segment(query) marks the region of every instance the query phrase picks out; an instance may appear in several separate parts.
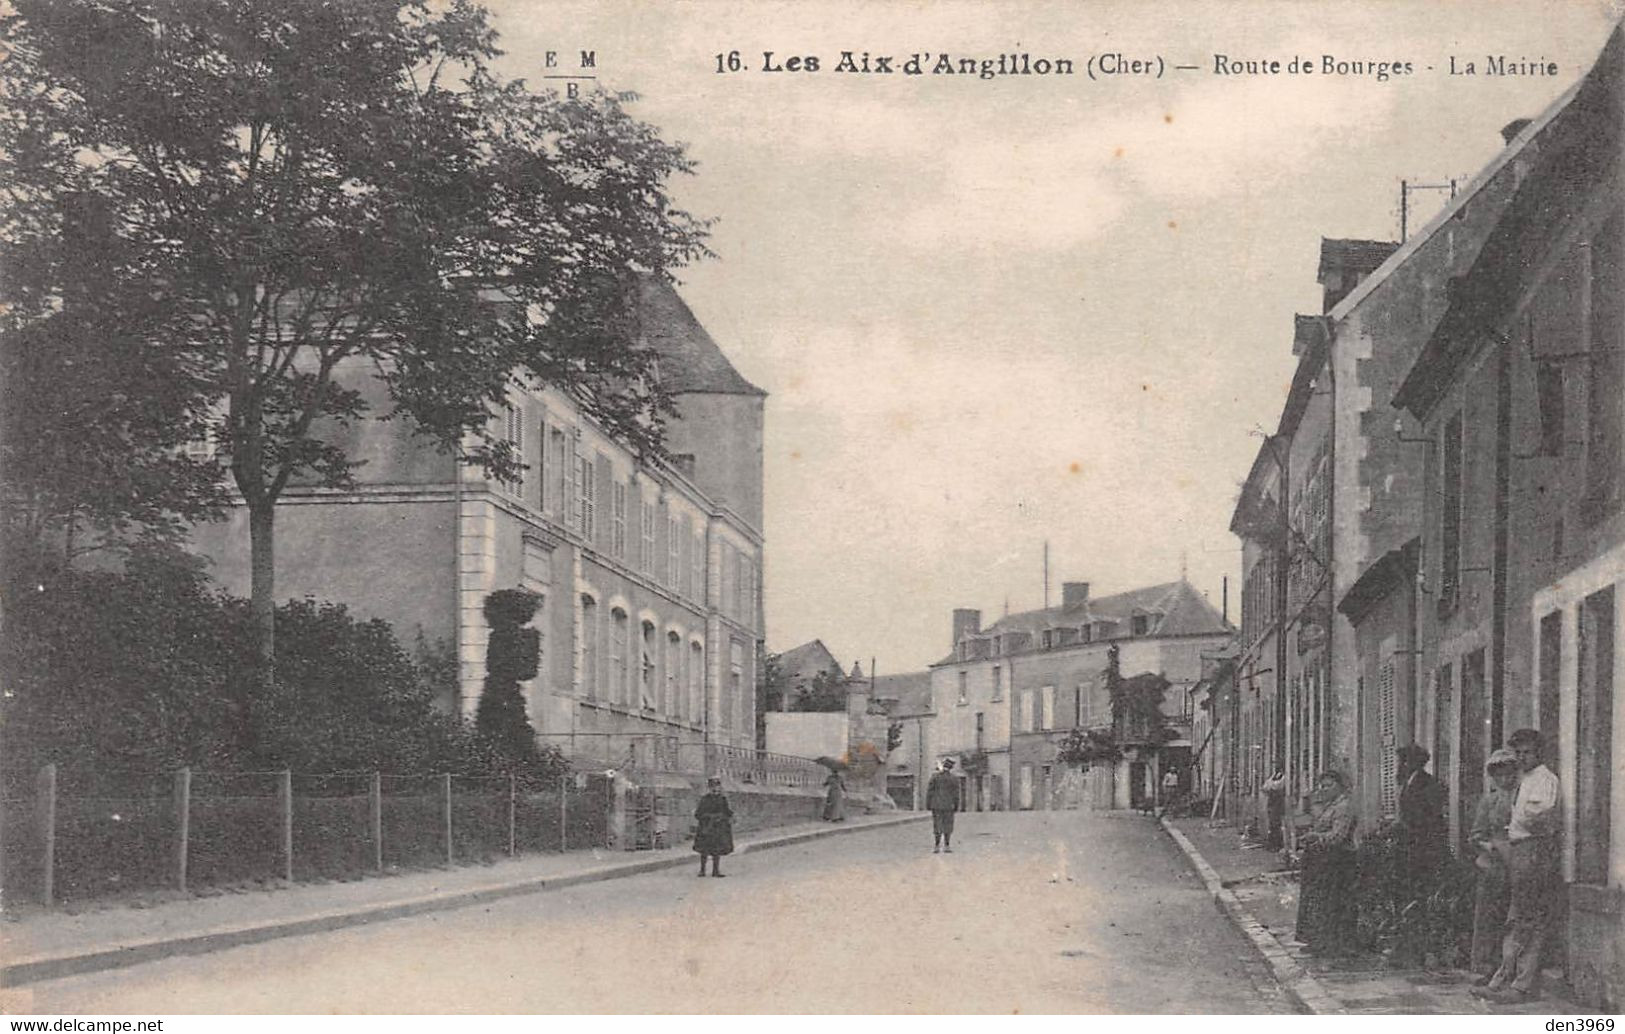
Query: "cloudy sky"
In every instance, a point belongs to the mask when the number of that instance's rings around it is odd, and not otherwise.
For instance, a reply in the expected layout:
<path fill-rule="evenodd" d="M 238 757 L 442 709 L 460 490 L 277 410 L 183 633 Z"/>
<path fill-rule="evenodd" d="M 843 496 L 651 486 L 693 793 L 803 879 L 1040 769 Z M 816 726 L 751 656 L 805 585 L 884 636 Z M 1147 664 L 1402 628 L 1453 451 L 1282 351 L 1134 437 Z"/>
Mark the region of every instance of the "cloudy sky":
<path fill-rule="evenodd" d="M 633 112 L 689 146 L 699 172 L 678 185 L 681 204 L 718 220 L 712 245 L 719 259 L 683 272 L 683 294 L 743 374 L 767 390 L 766 608 L 771 651 L 820 637 L 842 660 L 877 658 L 881 674 L 921 668 L 946 652 L 952 607 L 980 607 L 986 619 L 1043 604 L 1043 547 L 1049 541 L 1054 601 L 1062 580 L 1089 580 L 1100 594 L 1187 576 L 1218 605 L 1226 574 L 1235 618 L 1240 551 L 1227 529 L 1233 501 L 1258 444 L 1250 429 L 1275 426 L 1291 373 L 1292 314 L 1320 310 L 1315 270 L 1321 236 L 1396 239 L 1401 181 L 1468 180 L 1500 149 L 1503 124 L 1539 112 L 1587 70 L 1621 11 L 1611 0 L 1529 2 L 934 3 L 572 3 L 559 0 L 491 0 L 511 76 L 579 72 L 577 52 L 593 49 L 600 85 L 641 94 Z M 834 73 L 841 51 L 993 57 L 1011 51 L 1075 61 L 1073 77 L 866 76 Z M 1199 66 L 1199 70 L 1091 81 L 1086 61 L 1105 52 Z M 1215 76 L 1215 54 L 1246 60 L 1312 57 L 1314 76 Z M 1339 61 L 1412 62 L 1413 74 L 1386 79 L 1318 74 L 1325 54 Z M 1486 77 L 1487 54 L 1558 63 L 1552 77 Z M 819 73 L 761 72 L 762 51 L 820 57 Z M 748 70 L 718 75 L 715 55 L 735 49 Z M 1451 55 L 1481 74 L 1449 76 Z M 1423 200 L 1413 232 L 1440 202 Z"/>

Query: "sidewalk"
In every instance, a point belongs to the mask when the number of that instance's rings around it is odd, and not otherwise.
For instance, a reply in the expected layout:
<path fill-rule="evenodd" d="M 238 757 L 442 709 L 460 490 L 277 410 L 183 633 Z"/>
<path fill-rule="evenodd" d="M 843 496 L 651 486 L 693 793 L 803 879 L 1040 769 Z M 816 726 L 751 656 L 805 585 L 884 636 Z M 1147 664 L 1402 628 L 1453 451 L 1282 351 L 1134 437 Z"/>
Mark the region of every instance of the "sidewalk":
<path fill-rule="evenodd" d="M 1381 956 L 1368 955 L 1346 960 L 1327 960 L 1304 954 L 1292 940 L 1298 897 L 1297 874 L 1282 871 L 1281 859 L 1273 852 L 1242 849 L 1236 829 L 1224 826 L 1211 827 L 1205 819 L 1161 820 L 1164 827 L 1192 861 L 1220 907 L 1255 944 L 1274 969 L 1279 982 L 1308 1012 L 1338 1014 L 1507 1014 L 1544 1015 L 1593 1012 L 1562 996 L 1562 986 L 1548 979 L 1545 998 L 1503 1006 L 1471 996 L 1472 975 L 1464 971 L 1390 970 Z"/>
<path fill-rule="evenodd" d="M 270 890 L 183 899 L 148 908 L 112 908 L 75 914 L 49 911 L 0 925 L 0 985 L 8 987 L 80 973 L 123 967 L 177 955 L 198 954 L 285 937 L 321 932 L 676 867 L 695 865 L 695 855 L 685 846 L 660 851 L 620 852 L 605 850 L 529 855 L 492 864 L 413 872 L 344 882 L 289 885 Z M 922 821 L 928 817 L 920 812 L 856 817 L 838 825 L 810 822 L 763 831 L 737 840 L 735 856 L 829 836 Z"/>

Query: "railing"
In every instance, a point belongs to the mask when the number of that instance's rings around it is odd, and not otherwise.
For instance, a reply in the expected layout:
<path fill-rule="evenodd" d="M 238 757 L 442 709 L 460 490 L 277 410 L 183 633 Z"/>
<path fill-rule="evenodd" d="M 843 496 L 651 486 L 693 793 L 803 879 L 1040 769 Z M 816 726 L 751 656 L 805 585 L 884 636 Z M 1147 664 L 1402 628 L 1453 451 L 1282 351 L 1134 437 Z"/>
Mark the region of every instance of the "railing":
<path fill-rule="evenodd" d="M 569 774 L 542 782 L 519 777 L 365 772 L 330 773 L 121 770 L 46 765 L 38 769 L 0 769 L 0 822 L 6 833 L 0 848 L 0 884 L 7 907 L 21 901 L 89 900 L 126 893 L 231 886 L 252 882 L 335 879 L 392 869 L 445 866 L 525 853 L 608 846 L 611 793 L 604 777 Z"/>
<path fill-rule="evenodd" d="M 740 783 L 765 787 L 820 788 L 831 770 L 808 758 L 719 744 L 686 743 L 679 746 L 685 771 L 701 771 Z"/>

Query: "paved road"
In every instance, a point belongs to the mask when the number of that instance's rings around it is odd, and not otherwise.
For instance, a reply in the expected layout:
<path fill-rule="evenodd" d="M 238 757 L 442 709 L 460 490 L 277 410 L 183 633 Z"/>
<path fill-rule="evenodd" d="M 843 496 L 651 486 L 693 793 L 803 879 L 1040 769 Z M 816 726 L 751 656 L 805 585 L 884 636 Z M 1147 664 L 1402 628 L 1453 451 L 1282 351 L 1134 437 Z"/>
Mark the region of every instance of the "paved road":
<path fill-rule="evenodd" d="M 928 828 L 916 825 L 857 833 L 729 859 L 728 878 L 698 880 L 690 870 L 671 870 L 411 919 L 36 984 L 6 994 L 9 1009 L 40 1013 L 220 1013 L 855 1012 L 859 1013 L 1290 1012 L 1252 948 L 1220 915 L 1168 837 L 1146 819 L 1065 812 L 962 815 L 954 854 L 931 855 Z"/>

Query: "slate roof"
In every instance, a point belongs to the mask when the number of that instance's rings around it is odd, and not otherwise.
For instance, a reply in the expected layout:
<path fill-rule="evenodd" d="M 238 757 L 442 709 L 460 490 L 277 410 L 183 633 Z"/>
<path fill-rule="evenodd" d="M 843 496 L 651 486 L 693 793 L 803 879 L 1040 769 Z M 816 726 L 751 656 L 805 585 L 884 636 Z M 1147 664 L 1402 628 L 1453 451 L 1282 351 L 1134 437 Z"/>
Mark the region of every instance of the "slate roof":
<path fill-rule="evenodd" d="M 818 673 L 832 670 L 839 674 L 843 672 L 840 664 L 819 638 L 785 651 L 778 655 L 780 670 L 791 679 L 802 678 L 809 682 Z"/>
<path fill-rule="evenodd" d="M 933 711 L 929 670 L 895 675 L 877 676 L 874 681 L 874 699 L 885 704 L 888 715 L 898 717 L 927 714 Z"/>
<path fill-rule="evenodd" d="M 1398 242 L 1352 239 L 1322 238 L 1317 280 L 1323 279 L 1329 267 L 1358 270 L 1363 274 L 1373 271 L 1385 261 L 1399 246 Z"/>
<path fill-rule="evenodd" d="M 692 393 L 731 394 L 765 396 L 766 392 L 747 381 L 733 366 L 672 285 L 656 277 L 648 276 L 640 280 L 638 290 L 638 313 L 641 343 L 658 354 L 661 382 L 673 394 Z"/>
<path fill-rule="evenodd" d="M 1047 628 L 1072 627 L 1104 621 L 1116 623 L 1119 627 L 1099 638 L 1107 639 L 1128 637 L 1133 616 L 1144 615 L 1150 619 L 1144 638 L 1228 633 L 1235 630 L 1193 585 L 1184 579 L 1090 599 L 1076 607 L 1059 606 L 1007 615 L 978 633 L 983 637 L 1007 633 L 1024 633 L 1033 636 Z M 952 653 L 937 663 L 950 663 L 956 659 Z"/>

